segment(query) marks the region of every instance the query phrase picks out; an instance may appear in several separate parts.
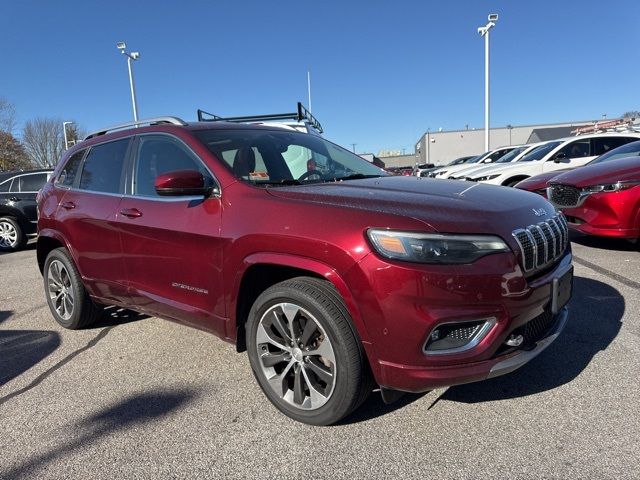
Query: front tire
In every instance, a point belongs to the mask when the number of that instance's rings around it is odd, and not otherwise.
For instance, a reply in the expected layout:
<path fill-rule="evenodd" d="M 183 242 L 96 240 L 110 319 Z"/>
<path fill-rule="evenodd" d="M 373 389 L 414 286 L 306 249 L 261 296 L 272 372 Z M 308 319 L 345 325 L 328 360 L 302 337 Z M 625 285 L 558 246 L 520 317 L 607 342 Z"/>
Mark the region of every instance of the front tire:
<path fill-rule="evenodd" d="M 337 422 L 358 407 L 371 391 L 370 375 L 363 350 L 341 298 L 330 283 L 307 277 L 299 277 L 276 284 L 267 289 L 257 298 L 249 314 L 247 329 L 247 349 L 252 370 L 263 392 L 278 409 L 294 420 L 313 425 L 327 425 Z"/>
<path fill-rule="evenodd" d="M 43 271 L 44 275 L 44 283 L 46 296 L 49 307 L 56 321 L 63 327 L 69 329 L 81 329 L 94 323 L 100 316 L 102 309 L 93 303 L 85 289 L 80 276 L 67 250 L 63 248 L 58 248 L 51 251 L 46 258 Z"/>
<path fill-rule="evenodd" d="M 16 219 L 12 217 L 2 217 L 0 220 L 0 251 L 7 251 L 11 252 L 23 249 L 27 242 L 27 238 Z"/>

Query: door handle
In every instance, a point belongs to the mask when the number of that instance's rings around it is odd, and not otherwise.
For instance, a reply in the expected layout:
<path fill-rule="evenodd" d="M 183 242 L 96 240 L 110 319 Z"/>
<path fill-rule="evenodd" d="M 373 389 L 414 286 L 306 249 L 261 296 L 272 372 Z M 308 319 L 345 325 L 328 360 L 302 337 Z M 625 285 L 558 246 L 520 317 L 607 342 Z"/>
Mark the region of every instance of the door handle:
<path fill-rule="evenodd" d="M 77 206 L 72 202 L 68 201 L 60 204 L 61 207 L 68 210 L 74 209 Z"/>
<path fill-rule="evenodd" d="M 14 197 L 10 197 L 9 200 L 13 202 L 17 202 L 21 200 L 19 197 L 13 196 Z"/>
<path fill-rule="evenodd" d="M 126 209 L 122 209 L 119 213 L 129 218 L 137 218 L 142 216 L 142 212 L 135 208 L 130 208 Z"/>

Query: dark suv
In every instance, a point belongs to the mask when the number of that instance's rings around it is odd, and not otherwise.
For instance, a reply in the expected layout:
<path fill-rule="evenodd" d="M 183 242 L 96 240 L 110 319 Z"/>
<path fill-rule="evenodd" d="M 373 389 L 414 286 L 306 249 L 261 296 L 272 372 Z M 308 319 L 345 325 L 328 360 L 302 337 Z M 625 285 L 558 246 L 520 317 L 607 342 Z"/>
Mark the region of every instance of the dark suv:
<path fill-rule="evenodd" d="M 0 251 L 13 251 L 21 249 L 26 245 L 28 238 L 36 235 L 37 225 L 37 215 L 36 196 L 38 192 L 46 182 L 53 170 L 33 170 L 25 171 L 0 173 Z"/>
<path fill-rule="evenodd" d="M 264 393 L 277 408 L 294 419 L 316 425 L 332 424 L 356 408 L 378 384 L 386 402 L 395 399 L 397 391 L 418 392 L 445 386 L 481 380 L 513 371 L 545 349 L 565 326 L 572 281 L 572 262 L 565 219 L 541 196 L 513 189 L 479 184 L 392 176 L 352 153 L 314 134 L 296 132 L 284 127 L 210 122 L 186 123 L 171 116 L 93 134 L 66 153 L 39 197 L 38 265 L 43 273 L 46 298 L 56 321 L 70 329 L 86 327 L 98 317 L 102 305 L 114 305 L 169 319 L 211 332 L 247 352 L 253 372 Z"/>

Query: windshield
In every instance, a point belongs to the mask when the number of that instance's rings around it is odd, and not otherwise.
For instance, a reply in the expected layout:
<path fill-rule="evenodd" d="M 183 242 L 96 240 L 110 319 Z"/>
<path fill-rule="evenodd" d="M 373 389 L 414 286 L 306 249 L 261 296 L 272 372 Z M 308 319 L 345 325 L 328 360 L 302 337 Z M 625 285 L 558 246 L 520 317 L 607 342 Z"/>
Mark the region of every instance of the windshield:
<path fill-rule="evenodd" d="M 491 151 L 488 151 L 484 153 L 475 157 L 472 157 L 463 163 L 477 163 L 481 160 L 485 158 Z"/>
<path fill-rule="evenodd" d="M 531 161 L 535 161 L 540 160 L 546 156 L 549 152 L 562 143 L 563 142 L 558 141 L 550 142 L 535 148 L 527 154 L 522 157 L 519 161 L 522 162 Z"/>
<path fill-rule="evenodd" d="M 614 149 L 598 157 L 588 164 L 594 164 L 608 161 L 620 158 L 638 156 L 640 156 L 640 141 L 636 141 Z"/>
<path fill-rule="evenodd" d="M 518 147 L 498 159 L 495 163 L 506 163 L 510 162 L 526 149 L 528 147 Z"/>
<path fill-rule="evenodd" d="M 193 132 L 215 156 L 224 161 L 237 178 L 256 185 L 287 185 L 386 176 L 386 172 L 351 152 L 316 135 L 294 132 L 257 129 L 232 130 L 228 129 L 213 129 L 209 130 L 197 130 Z"/>

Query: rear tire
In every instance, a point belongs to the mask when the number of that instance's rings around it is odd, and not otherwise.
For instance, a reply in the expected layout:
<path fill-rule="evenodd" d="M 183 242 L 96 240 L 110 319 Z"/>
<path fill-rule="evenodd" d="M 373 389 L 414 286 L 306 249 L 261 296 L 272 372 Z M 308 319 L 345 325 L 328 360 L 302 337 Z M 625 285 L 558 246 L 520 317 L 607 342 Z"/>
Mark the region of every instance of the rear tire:
<path fill-rule="evenodd" d="M 67 250 L 63 248 L 58 248 L 51 251 L 46 258 L 43 271 L 45 292 L 48 305 L 55 319 L 62 327 L 73 330 L 84 328 L 94 323 L 101 315 L 102 309 L 93 302 L 87 293 L 82 283 L 81 278 Z"/>
<path fill-rule="evenodd" d="M 27 238 L 17 220 L 12 217 L 2 217 L 0 220 L 0 251 L 6 251 L 10 252 L 23 249 L 27 242 Z"/>
<path fill-rule="evenodd" d="M 373 389 L 365 354 L 342 299 L 329 282 L 306 277 L 299 277 L 276 284 L 265 290 L 256 300 L 249 314 L 247 328 L 247 348 L 250 362 L 254 375 L 267 398 L 282 412 L 294 420 L 313 425 L 330 425 L 342 419 L 360 405 Z"/>

